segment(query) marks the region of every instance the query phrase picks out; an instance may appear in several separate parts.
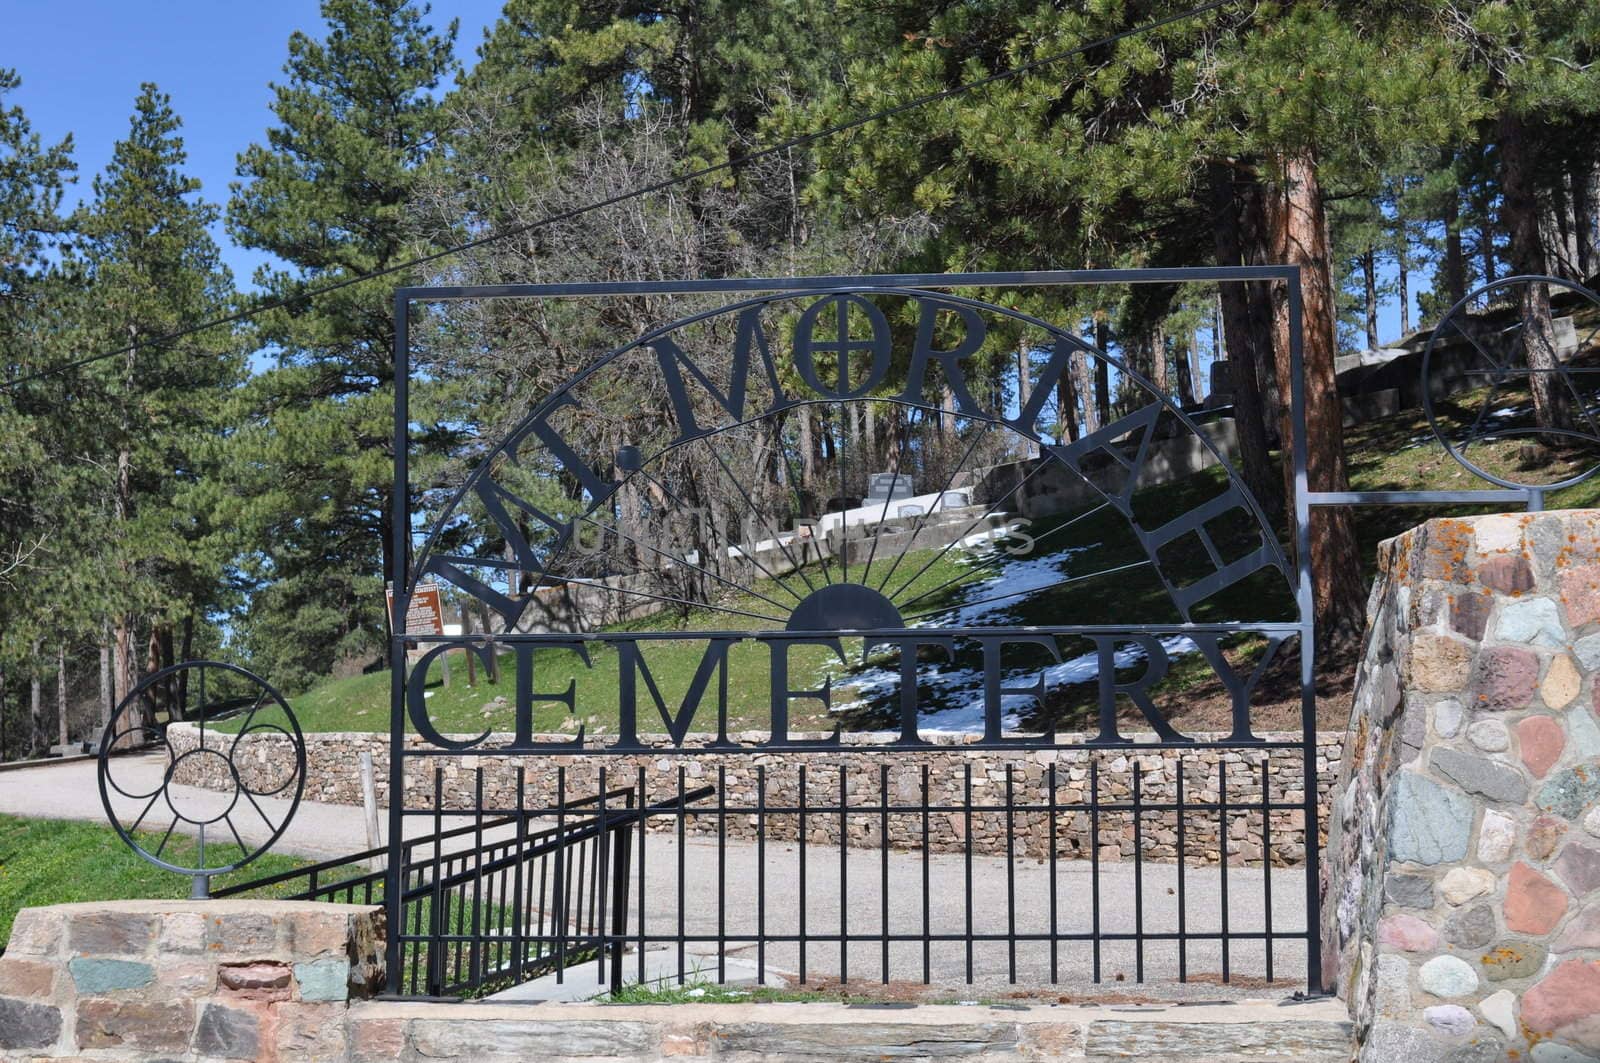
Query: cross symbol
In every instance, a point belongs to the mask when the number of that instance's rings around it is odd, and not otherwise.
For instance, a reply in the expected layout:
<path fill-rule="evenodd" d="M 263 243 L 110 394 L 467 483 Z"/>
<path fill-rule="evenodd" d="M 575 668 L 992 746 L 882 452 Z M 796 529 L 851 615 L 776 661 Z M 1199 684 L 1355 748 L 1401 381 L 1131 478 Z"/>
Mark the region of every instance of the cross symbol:
<path fill-rule="evenodd" d="M 812 338 L 810 345 L 813 351 L 837 351 L 839 361 L 837 391 L 844 394 L 850 392 L 849 361 L 850 351 L 855 349 L 870 350 L 876 346 L 876 338 L 851 339 L 849 321 L 850 306 L 857 297 L 846 294 L 831 296 L 836 318 L 837 340 L 827 342 Z"/>

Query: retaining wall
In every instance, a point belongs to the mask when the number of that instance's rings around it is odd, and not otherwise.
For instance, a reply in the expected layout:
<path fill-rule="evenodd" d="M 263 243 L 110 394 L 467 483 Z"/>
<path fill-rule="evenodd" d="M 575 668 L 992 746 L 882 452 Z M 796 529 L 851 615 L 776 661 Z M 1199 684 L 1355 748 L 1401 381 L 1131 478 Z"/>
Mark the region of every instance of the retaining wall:
<path fill-rule="evenodd" d="M 1104 501 L 1104 493 L 1119 490 L 1128 472 L 1110 457 L 1089 458 L 1080 474 L 1052 458 L 1042 457 L 1002 464 L 981 471 L 981 498 L 1010 498 L 1008 506 L 1027 518 L 1043 518 Z M 1204 444 L 1208 441 L 1227 462 L 1236 465 L 1239 453 L 1234 419 L 1226 417 L 1198 425 L 1199 435 L 1184 432 L 1151 442 L 1139 479 L 1142 486 L 1170 483 L 1184 479 L 1219 463 L 1216 455 Z"/>
<path fill-rule="evenodd" d="M 21 911 L 0 966 L 0 1060 L 91 1059 L 121 1063 L 157 1059 L 183 1063 L 225 1060 L 307 1063 L 593 1061 L 597 1063 L 648 1063 L 666 1058 L 743 1063 L 772 1059 L 853 1062 L 863 1059 L 977 1057 L 994 1062 L 1172 1057 L 1238 1063 L 1270 1057 L 1337 1063 L 1349 1057 L 1350 1025 L 1330 1000 L 1285 1007 L 1276 1002 L 1195 1007 L 943 1006 L 885 1009 L 828 1003 L 619 1006 L 592 1004 L 509 1005 L 363 1000 L 382 986 L 381 912 L 312 902 L 228 901 L 82 903 Z"/>
<path fill-rule="evenodd" d="M 1305 858 L 1305 814 L 1298 808 L 1274 809 L 1265 835 L 1260 810 L 1265 760 L 1267 794 L 1274 805 L 1304 803 L 1302 756 L 1298 749 L 1238 750 L 1052 750 L 1001 753 L 967 749 L 968 736 L 930 735 L 931 749 L 915 755 L 874 751 L 880 735 L 845 735 L 843 753 L 692 754 L 674 752 L 659 735 L 660 750 L 638 755 L 525 757 L 493 754 L 407 759 L 407 808 L 434 807 L 434 772 L 438 770 L 445 811 L 470 811 L 477 806 L 478 774 L 481 770 L 484 805 L 499 809 L 518 807 L 517 770 L 524 768 L 524 808 L 553 808 L 563 784 L 568 801 L 597 793 L 603 768 L 607 789 L 638 785 L 641 770 L 651 803 L 675 795 L 681 768 L 686 789 L 720 783 L 727 805 L 753 811 L 763 777 L 766 806 L 794 808 L 799 804 L 799 766 L 806 766 L 809 805 L 837 804 L 842 767 L 850 806 L 876 806 L 885 787 L 892 806 L 920 806 L 925 764 L 930 803 L 943 809 L 929 817 L 929 849 L 936 852 L 965 852 L 968 842 L 964 809 L 967 766 L 972 772 L 972 852 L 1002 856 L 1008 851 L 1004 815 L 990 809 L 1004 800 L 1009 764 L 1015 801 L 1041 809 L 1012 817 L 1018 853 L 1040 859 L 1049 855 L 1049 768 L 1054 764 L 1058 807 L 1089 802 L 1090 758 L 1098 760 L 1099 801 L 1129 803 L 1136 771 L 1144 804 L 1175 803 L 1178 765 L 1183 762 L 1185 803 L 1216 803 L 1225 768 L 1229 811 L 1185 814 L 1185 857 L 1191 863 L 1218 863 L 1225 835 L 1231 865 L 1259 864 L 1268 842 L 1276 864 L 1297 864 Z M 307 800 L 360 805 L 359 756 L 366 751 L 374 761 L 379 805 L 388 805 L 388 737 L 369 733 L 307 734 Z M 1056 825 L 1057 851 L 1061 858 L 1087 857 L 1097 842 L 1101 859 L 1131 858 L 1135 838 L 1131 813 L 1060 811 Z M 279 787 L 291 762 L 288 741 L 273 733 L 246 735 L 237 758 L 246 786 L 265 792 Z M 1177 813 L 1148 811 L 1143 818 L 1143 850 L 1150 859 L 1176 858 Z M 1343 735 L 1318 738 L 1319 822 L 1326 819 L 1328 794 L 1341 766 Z M 179 781 L 221 789 L 232 787 L 221 760 L 207 757 L 185 760 Z M 909 812 L 890 814 L 890 846 L 921 847 L 921 816 Z M 879 816 L 862 813 L 845 817 L 852 844 L 879 846 Z M 807 816 L 807 842 L 838 844 L 840 825 L 837 813 Z M 769 839 L 794 839 L 799 817 L 770 813 L 762 821 Z M 200 735 L 192 723 L 170 726 L 167 736 L 177 755 L 196 747 Z M 755 839 L 758 818 L 748 811 L 725 818 L 728 837 Z M 713 835 L 719 827 L 715 815 L 695 815 L 687 823 L 688 831 Z M 234 736 L 207 731 L 208 746 L 231 744 Z M 671 816 L 651 820 L 653 830 L 677 830 Z M 509 743 L 511 735 L 494 735 L 484 745 Z M 1267 733 L 1267 740 L 1294 740 L 1298 735 Z M 713 736 L 690 735 L 686 744 L 705 743 Z M 411 748 L 424 748 L 420 738 L 407 736 Z M 1062 741 L 1080 741 L 1087 736 L 1063 734 Z M 698 807 L 714 812 L 715 799 Z"/>

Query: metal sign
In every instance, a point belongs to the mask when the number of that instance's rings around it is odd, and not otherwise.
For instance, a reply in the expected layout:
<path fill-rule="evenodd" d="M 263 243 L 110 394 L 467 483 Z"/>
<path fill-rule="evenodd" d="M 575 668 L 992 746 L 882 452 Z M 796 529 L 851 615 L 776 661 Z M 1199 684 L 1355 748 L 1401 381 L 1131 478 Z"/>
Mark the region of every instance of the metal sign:
<path fill-rule="evenodd" d="M 260 676 L 227 662 L 193 659 L 146 676 L 118 705 L 104 731 L 97 764 L 97 779 L 103 810 L 120 839 L 150 864 L 191 877 L 193 898 L 208 897 L 211 877 L 242 868 L 271 848 L 287 829 L 303 794 L 306 766 L 304 741 L 296 718 L 283 696 Z M 194 721 L 193 745 L 180 752 L 165 730 L 171 720 Z M 269 764 L 255 742 L 287 742 L 280 759 Z M 166 759 L 153 773 L 147 757 L 125 757 L 120 754 L 140 747 Z M 158 719 L 164 706 L 169 719 Z"/>
<path fill-rule="evenodd" d="M 407 608 L 403 623 L 396 623 L 395 596 L 392 584 L 386 590 L 386 598 L 392 629 L 405 632 L 412 635 L 430 635 L 437 636 L 446 634 L 440 587 L 430 584 L 417 587 L 407 598 Z"/>
<path fill-rule="evenodd" d="M 804 697 L 831 707 L 831 689 L 795 688 L 790 679 L 797 648 L 821 646 L 845 662 L 844 636 L 862 637 L 862 652 L 895 654 L 903 664 L 898 711 L 899 747 L 922 747 L 917 661 L 932 655 L 981 660 L 984 745 L 1057 746 L 1052 728 L 1027 737 L 1006 734 L 1007 703 L 1047 689 L 1050 671 L 1080 658 L 1101 675 L 1095 745 L 1125 744 L 1117 706 L 1131 702 L 1163 741 L 1188 742 L 1153 708 L 1147 691 L 1168 674 L 1172 647 L 1199 654 L 1233 696 L 1232 742 L 1255 742 L 1248 717 L 1253 688 L 1280 647 L 1306 631 L 1296 579 L 1259 507 L 1207 434 L 1137 371 L 1061 327 L 1005 306 L 916 285 L 990 289 L 1071 283 L 1054 273 L 928 278 L 884 277 L 660 286 L 679 292 L 734 294 L 770 285 L 784 288 L 672 320 L 610 353 L 552 394 L 490 451 L 442 509 L 403 581 L 440 580 L 482 603 L 500 622 L 492 639 L 396 632 L 427 647 L 397 701 L 427 752 L 555 752 L 530 726 L 535 704 L 557 702 L 583 717 L 568 668 L 547 691 L 523 683 L 515 701 L 516 727 L 509 740 L 450 738 L 435 731 L 423 700 L 433 660 L 456 646 L 484 656 L 509 649 L 523 673 L 540 674 L 546 659 L 610 670 L 601 686 L 618 697 L 618 733 L 599 742 L 581 735 L 558 745 L 563 753 L 621 754 L 643 749 L 640 732 L 665 730 L 680 747 L 691 733 L 715 733 L 700 749 L 825 748 L 837 741 L 797 740 L 787 726 L 793 702 Z M 1132 580 L 1162 599 L 1164 623 L 1119 625 L 1115 607 L 1089 622 L 1006 623 L 1004 609 L 963 624 L 922 578 L 1033 482 L 1062 474 L 1089 484 L 1133 552 L 1101 567 L 1068 567 L 1040 591 L 1096 582 L 1113 604 Z M 844 475 L 852 407 L 870 400 L 964 423 L 968 455 L 986 439 L 1027 441 L 1045 456 L 1015 486 L 971 502 L 968 524 L 926 536 L 964 464 L 958 460 L 931 496 L 933 511 L 891 521 L 889 496 L 874 515 Z M 697 609 L 722 621 L 716 629 L 639 631 L 615 624 L 559 632 L 535 622 L 552 590 L 624 603 L 616 612 L 662 605 Z M 1069 439 L 1046 420 L 1076 358 L 1110 363 L 1124 392 L 1126 411 L 1110 423 Z M 1133 498 L 1153 463 L 1169 460 L 1171 439 L 1203 451 L 1225 471 L 1218 488 L 1177 513 L 1142 514 Z M 798 519 L 805 507 L 790 424 L 800 411 L 827 423 L 841 477 L 817 536 Z M 726 674 L 731 656 L 754 650 L 771 676 L 771 732 L 755 744 L 729 739 Z M 1045 366 L 1010 406 L 983 392 L 967 365 L 1002 330 L 1041 351 Z M 708 468 L 736 513 L 728 530 L 683 541 L 659 538 L 639 510 L 692 512 Z M 660 419 L 601 452 L 593 428 L 611 394 L 608 380 L 660 396 Z M 669 704 L 650 671 L 651 644 L 663 638 L 699 640 L 695 682 Z M 470 297 L 553 297 L 637 292 L 625 285 L 405 290 L 399 304 Z M 556 513 L 518 493 L 529 468 L 575 485 L 567 512 Z M 1222 643 L 1248 628 L 1268 641 L 1258 669 L 1238 676 L 1223 658 Z M 442 545 L 470 513 L 483 526 L 472 551 Z M 771 483 L 736 469 L 765 438 Z M 1030 655 L 1041 665 L 1025 685 L 1011 662 Z M 522 594 L 498 589 L 507 573 L 530 573 Z M 1145 661 L 1141 675 L 1117 677 L 1115 664 Z M 1226 594 L 1248 582 L 1251 595 Z"/>

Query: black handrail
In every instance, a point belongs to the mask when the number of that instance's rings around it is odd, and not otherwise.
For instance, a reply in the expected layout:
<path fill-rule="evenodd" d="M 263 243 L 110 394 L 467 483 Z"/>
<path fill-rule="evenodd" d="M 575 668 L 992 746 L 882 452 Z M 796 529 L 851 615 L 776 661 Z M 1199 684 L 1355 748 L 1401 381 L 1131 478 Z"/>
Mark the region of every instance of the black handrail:
<path fill-rule="evenodd" d="M 319 874 L 377 858 L 388 859 L 389 847 L 385 845 L 334 858 L 280 873 L 212 890 L 212 896 L 219 898 L 274 886 L 299 878 L 314 879 Z M 417 866 L 412 858 L 414 849 L 431 846 L 478 830 L 478 824 L 468 824 L 445 831 L 407 838 L 402 843 L 404 867 Z M 349 886 L 359 887 L 369 882 L 381 883 L 387 874 L 381 870 L 327 884 L 315 890 L 320 893 L 334 892 Z M 483 824 L 485 830 L 512 825 L 521 820 L 540 818 L 555 809 L 542 809 L 510 814 Z M 599 804 L 600 795 L 596 795 L 567 802 L 561 807 L 568 810 Z M 607 799 L 631 797 L 632 788 L 616 788 L 605 795 Z M 555 833 L 558 828 L 547 828 L 529 837 L 541 838 Z M 299 899 L 301 894 L 290 894 L 291 898 Z"/>
<path fill-rule="evenodd" d="M 424 981 L 430 997 L 477 989 L 492 977 L 523 979 L 567 965 L 563 959 L 593 953 L 609 959 L 612 982 L 620 986 L 629 888 L 629 832 L 647 817 L 683 809 L 716 793 L 716 786 L 706 785 L 638 808 L 634 787 L 620 787 L 551 808 L 524 811 L 407 839 L 401 845 L 401 910 L 417 913 L 416 933 L 408 934 L 409 914 L 388 931 L 402 939 L 402 949 L 433 957 L 421 971 L 415 963 L 391 974 L 391 985 L 416 991 Z M 290 899 L 353 899 L 360 892 L 367 904 L 387 886 L 388 870 L 371 871 L 323 883 L 319 877 L 389 853 L 383 846 L 215 890 L 213 896 L 222 897 L 289 883 L 302 883 Z M 493 907 L 507 903 L 492 897 L 493 876 L 515 872 L 520 883 L 523 868 L 538 868 L 541 883 L 554 857 L 556 879 L 562 879 L 563 853 L 588 853 L 565 859 L 567 877 L 578 867 L 577 890 L 557 882 L 548 908 L 542 890 L 537 903 L 518 888 L 512 901 L 512 953 L 486 970 L 481 958 L 508 944 L 504 926 L 480 926 L 478 889 L 490 890 L 483 902 Z M 555 813 L 562 817 L 560 825 L 487 843 L 481 841 L 483 831 L 522 823 Z M 473 905 L 473 927 L 451 933 L 451 905 Z M 443 843 L 471 833 L 480 844 L 446 853 Z M 530 913 L 539 911 L 539 931 L 531 936 L 517 928 Z M 423 906 L 435 907 L 427 933 L 420 932 Z M 599 880 L 601 862 L 613 863 L 608 887 Z M 595 876 L 585 889 L 582 868 L 592 864 Z M 471 952 L 469 970 L 461 971 L 460 949 Z M 531 956 L 521 947 L 524 942 L 542 943 Z M 456 957 L 454 976 L 445 970 L 451 956 Z M 544 932 L 544 914 L 551 916 L 550 934 Z M 601 906 L 610 908 L 608 932 Z"/>
<path fill-rule="evenodd" d="M 509 868 L 521 861 L 555 853 L 556 849 L 599 836 L 600 828 L 599 820 L 591 820 L 582 826 L 565 828 L 561 837 L 482 864 L 474 863 L 471 870 L 438 879 L 439 888 L 447 889 L 464 884 L 481 875 Z M 605 830 L 609 832 L 629 827 L 644 816 L 675 809 L 681 804 L 674 798 L 658 802 L 644 809 L 625 808 L 614 814 L 607 812 Z M 715 786 L 708 785 L 684 793 L 681 803 L 686 806 L 716 793 Z M 435 884 L 430 882 L 403 893 L 402 900 L 412 900 L 434 890 Z M 514 838 L 483 847 L 489 849 L 515 844 Z M 471 855 L 471 850 L 449 854 L 455 857 Z M 542 837 L 556 832 L 553 828 L 534 837 Z M 631 796 L 633 791 L 629 788 L 620 792 Z"/>

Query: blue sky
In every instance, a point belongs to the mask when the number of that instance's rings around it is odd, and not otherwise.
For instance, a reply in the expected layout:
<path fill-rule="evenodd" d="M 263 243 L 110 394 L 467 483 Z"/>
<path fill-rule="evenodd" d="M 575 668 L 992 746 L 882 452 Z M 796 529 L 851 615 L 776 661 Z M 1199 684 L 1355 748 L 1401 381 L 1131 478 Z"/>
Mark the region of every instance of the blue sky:
<path fill-rule="evenodd" d="M 298 28 L 320 38 L 324 30 L 317 0 L 13 0 L 0 0 L 8 47 L 0 64 L 16 68 L 24 83 L 7 101 L 22 107 L 43 139 L 52 143 L 72 132 L 79 182 L 68 194 L 70 200 L 89 195 L 92 178 L 109 160 L 113 142 L 126 135 L 131 107 L 143 81 L 155 81 L 170 97 L 183 123 L 190 173 L 202 181 L 204 198 L 224 203 L 239 151 L 263 138 L 271 121 L 269 81 L 281 80 L 289 35 Z M 459 18 L 458 57 L 470 64 L 486 27 L 497 17 L 504 0 L 438 0 L 429 19 L 437 28 Z M 232 246 L 218 225 L 215 235 L 238 282 L 245 287 L 262 254 Z"/>

